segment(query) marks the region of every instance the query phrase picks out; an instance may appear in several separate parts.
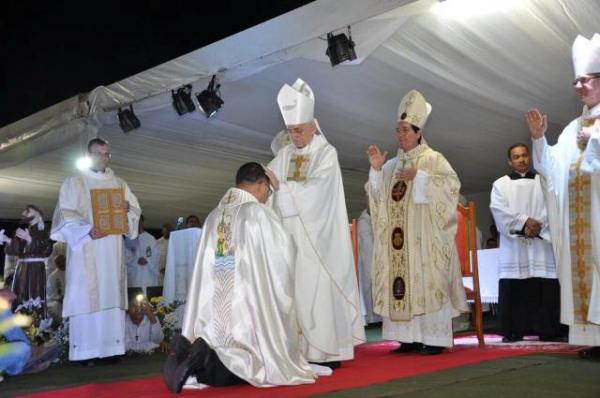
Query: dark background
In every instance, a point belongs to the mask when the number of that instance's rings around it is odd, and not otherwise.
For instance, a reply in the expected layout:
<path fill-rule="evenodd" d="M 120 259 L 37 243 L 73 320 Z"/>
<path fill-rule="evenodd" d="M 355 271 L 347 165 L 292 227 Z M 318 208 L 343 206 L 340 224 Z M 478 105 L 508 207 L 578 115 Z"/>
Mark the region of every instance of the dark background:
<path fill-rule="evenodd" d="M 208 0 L 182 1 L 53 1 L 7 0 L 0 5 L 0 127 L 4 126 L 80 93 L 89 91 L 100 85 L 108 85 L 295 9 L 310 2 L 297 0 L 222 0 L 217 2 Z"/>

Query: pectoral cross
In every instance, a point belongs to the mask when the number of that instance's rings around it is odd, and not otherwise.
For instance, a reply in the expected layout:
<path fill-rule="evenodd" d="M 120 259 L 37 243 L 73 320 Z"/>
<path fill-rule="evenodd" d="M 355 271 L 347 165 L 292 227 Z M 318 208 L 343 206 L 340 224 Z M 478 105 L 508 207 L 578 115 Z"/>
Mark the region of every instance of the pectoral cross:
<path fill-rule="evenodd" d="M 302 176 L 301 172 L 301 168 L 304 162 L 309 160 L 303 155 L 296 155 L 292 160 L 294 164 L 295 168 L 295 169 L 292 175 L 291 179 L 295 181 L 300 181 L 306 179 Z"/>

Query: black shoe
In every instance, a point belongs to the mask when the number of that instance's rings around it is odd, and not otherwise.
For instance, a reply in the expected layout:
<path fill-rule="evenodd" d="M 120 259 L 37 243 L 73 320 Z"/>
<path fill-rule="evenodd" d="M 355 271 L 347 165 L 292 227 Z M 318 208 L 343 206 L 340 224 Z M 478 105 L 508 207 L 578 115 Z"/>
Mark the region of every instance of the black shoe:
<path fill-rule="evenodd" d="M 172 338 L 169 346 L 169 350 L 167 358 L 163 367 L 163 377 L 168 390 L 173 393 L 180 393 L 184 383 L 189 375 L 189 366 L 188 366 L 190 358 L 191 344 L 186 338 L 181 335 L 177 335 Z"/>
<path fill-rule="evenodd" d="M 519 341 L 523 339 L 523 337 L 522 335 L 518 335 L 514 333 L 509 334 L 511 335 L 505 336 L 502 339 L 503 344 L 504 343 L 510 343 Z"/>
<path fill-rule="evenodd" d="M 419 352 L 421 351 L 423 347 L 423 343 L 401 343 L 400 347 L 397 348 L 391 351 L 391 353 L 402 353 Z"/>
<path fill-rule="evenodd" d="M 540 335 L 539 337 L 539 341 L 550 342 L 566 342 L 568 341 L 567 337 L 563 336 L 549 335 Z"/>
<path fill-rule="evenodd" d="M 98 362 L 103 365 L 114 365 L 120 363 L 122 360 L 123 356 L 119 355 L 115 356 L 105 357 L 99 359 Z"/>
<path fill-rule="evenodd" d="M 337 369 L 341 367 L 341 361 L 332 361 L 328 362 L 310 362 L 314 364 L 323 366 L 328 367 L 333 370 Z"/>
<path fill-rule="evenodd" d="M 581 359 L 600 359 L 600 347 L 596 346 L 597 347 L 591 347 L 587 349 L 581 351 L 580 350 L 578 354 Z"/>
<path fill-rule="evenodd" d="M 425 345 L 424 344 L 420 352 L 421 355 L 437 355 L 442 353 L 444 349 L 444 347 Z"/>
<path fill-rule="evenodd" d="M 89 368 L 97 366 L 96 365 L 96 359 L 90 359 L 86 360 L 72 361 L 72 362 L 77 364 L 83 367 Z"/>
<path fill-rule="evenodd" d="M 163 376 L 168 389 L 174 393 L 180 393 L 185 382 L 190 375 L 203 371 L 209 358 L 209 354 L 211 350 L 210 346 L 201 338 L 196 339 L 194 343 L 190 344 L 188 340 L 181 335 L 177 335 L 171 342 L 169 349 L 169 353 L 163 369 Z"/>

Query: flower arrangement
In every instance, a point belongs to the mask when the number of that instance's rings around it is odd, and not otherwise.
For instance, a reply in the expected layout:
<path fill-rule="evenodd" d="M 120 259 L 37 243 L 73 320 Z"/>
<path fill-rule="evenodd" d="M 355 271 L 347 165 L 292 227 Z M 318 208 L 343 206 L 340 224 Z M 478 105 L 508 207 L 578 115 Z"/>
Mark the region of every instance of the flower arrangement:
<path fill-rule="evenodd" d="M 69 345 L 69 322 L 68 318 L 63 319 L 56 329 L 51 330 L 50 335 L 50 341 L 55 344 L 61 346 L 62 348 L 60 353 L 58 362 L 62 363 L 67 361 L 68 357 Z"/>
<path fill-rule="evenodd" d="M 160 322 L 165 341 L 168 343 L 173 335 L 181 330 L 185 306 L 185 302 L 179 301 L 175 301 L 169 304 L 162 296 L 150 298 L 150 302 L 154 314 Z"/>
<path fill-rule="evenodd" d="M 32 344 L 40 345 L 50 340 L 51 338 L 53 319 L 51 318 L 41 318 L 40 315 L 42 307 L 42 301 L 40 297 L 36 297 L 35 299 L 31 299 L 18 305 L 15 310 L 15 314 L 21 314 L 30 317 L 32 320 L 31 325 L 24 330 Z"/>

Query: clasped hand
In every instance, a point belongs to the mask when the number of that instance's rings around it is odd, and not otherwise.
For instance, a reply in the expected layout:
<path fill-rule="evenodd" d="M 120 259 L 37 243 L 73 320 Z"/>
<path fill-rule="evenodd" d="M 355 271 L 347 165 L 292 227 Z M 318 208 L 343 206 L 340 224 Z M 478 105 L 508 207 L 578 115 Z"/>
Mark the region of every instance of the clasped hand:
<path fill-rule="evenodd" d="M 542 227 L 540 222 L 534 219 L 530 218 L 528 218 L 525 224 L 524 231 L 524 235 L 529 238 L 533 238 L 538 236 L 540 232 Z"/>

